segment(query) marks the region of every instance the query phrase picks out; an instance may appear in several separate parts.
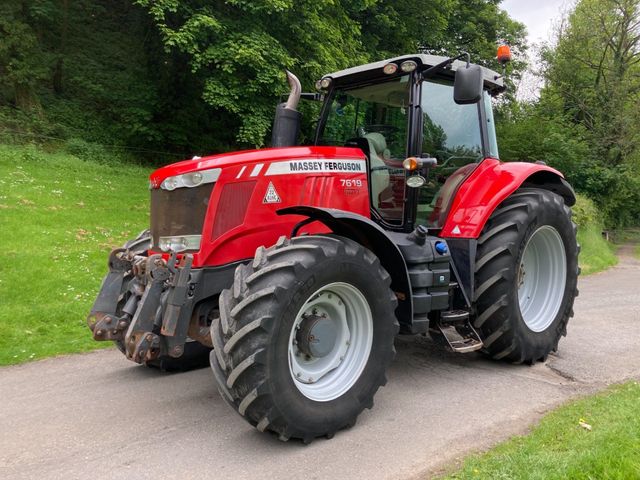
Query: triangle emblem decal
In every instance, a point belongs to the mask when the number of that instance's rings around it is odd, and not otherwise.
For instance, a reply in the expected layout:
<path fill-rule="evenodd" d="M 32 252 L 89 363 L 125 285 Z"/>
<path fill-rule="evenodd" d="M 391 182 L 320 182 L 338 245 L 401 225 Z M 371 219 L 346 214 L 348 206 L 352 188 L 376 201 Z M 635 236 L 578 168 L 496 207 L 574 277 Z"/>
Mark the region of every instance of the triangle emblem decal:
<path fill-rule="evenodd" d="M 282 201 L 275 188 L 272 182 L 269 182 L 269 184 L 265 195 L 263 200 L 263 204 L 266 204 L 281 203 Z"/>

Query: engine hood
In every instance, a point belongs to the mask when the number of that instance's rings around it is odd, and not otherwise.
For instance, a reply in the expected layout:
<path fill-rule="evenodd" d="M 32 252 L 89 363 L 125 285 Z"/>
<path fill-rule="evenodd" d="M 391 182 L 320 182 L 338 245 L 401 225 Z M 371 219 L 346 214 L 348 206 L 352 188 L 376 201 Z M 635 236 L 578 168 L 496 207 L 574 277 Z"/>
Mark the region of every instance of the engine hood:
<path fill-rule="evenodd" d="M 154 171 L 149 177 L 151 188 L 158 188 L 165 179 L 169 177 L 186 173 L 214 168 L 222 168 L 241 165 L 245 166 L 263 162 L 294 159 L 350 157 L 351 158 L 364 158 L 364 154 L 359 148 L 319 146 L 305 146 L 303 147 L 271 148 L 239 151 L 192 159 L 179 162 L 162 167 Z"/>

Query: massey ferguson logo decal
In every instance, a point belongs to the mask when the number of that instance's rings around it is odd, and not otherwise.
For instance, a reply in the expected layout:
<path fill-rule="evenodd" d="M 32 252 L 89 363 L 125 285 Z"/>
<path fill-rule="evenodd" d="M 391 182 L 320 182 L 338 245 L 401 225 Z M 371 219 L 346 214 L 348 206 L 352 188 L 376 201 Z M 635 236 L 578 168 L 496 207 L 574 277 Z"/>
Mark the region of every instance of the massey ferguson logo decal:
<path fill-rule="evenodd" d="M 266 204 L 281 203 L 282 201 L 275 188 L 272 182 L 269 182 L 269 184 L 262 203 Z"/>
<path fill-rule="evenodd" d="M 270 163 L 265 175 L 279 175 L 305 173 L 366 173 L 366 164 L 364 160 L 348 159 L 344 159 L 326 160 L 322 159 L 316 160 L 308 160 L 294 160 Z"/>

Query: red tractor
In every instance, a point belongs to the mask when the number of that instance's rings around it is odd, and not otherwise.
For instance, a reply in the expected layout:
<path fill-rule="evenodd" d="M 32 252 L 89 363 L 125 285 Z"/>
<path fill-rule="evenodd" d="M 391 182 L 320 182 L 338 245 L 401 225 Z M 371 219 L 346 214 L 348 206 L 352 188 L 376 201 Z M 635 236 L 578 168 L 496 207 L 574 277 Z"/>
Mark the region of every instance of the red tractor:
<path fill-rule="evenodd" d="M 326 75 L 317 84 L 320 94 L 301 94 L 299 81 L 288 73 L 291 92 L 287 102 L 277 106 L 272 148 L 196 158 L 160 168 L 150 175 L 151 205 L 150 229 L 109 255 L 109 270 L 87 321 L 96 340 L 113 340 L 130 361 L 169 369 L 190 367 L 208 354 L 217 386 L 225 401 L 258 430 L 275 432 L 281 439 L 298 438 L 308 442 L 354 424 L 362 409 L 372 407 L 374 394 L 386 382 L 385 371 L 393 358 L 395 334 L 428 334 L 445 347 L 461 353 L 479 350 L 490 357 L 515 363 L 544 361 L 565 333 L 577 291 L 578 245 L 569 207 L 575 203 L 575 194 L 561 173 L 541 163 L 505 163 L 499 162 L 491 99 L 505 89 L 501 75 L 459 57 L 448 58 L 419 54 L 364 65 Z M 301 114 L 296 109 L 301 96 L 324 100 L 313 145 L 296 146 Z"/>

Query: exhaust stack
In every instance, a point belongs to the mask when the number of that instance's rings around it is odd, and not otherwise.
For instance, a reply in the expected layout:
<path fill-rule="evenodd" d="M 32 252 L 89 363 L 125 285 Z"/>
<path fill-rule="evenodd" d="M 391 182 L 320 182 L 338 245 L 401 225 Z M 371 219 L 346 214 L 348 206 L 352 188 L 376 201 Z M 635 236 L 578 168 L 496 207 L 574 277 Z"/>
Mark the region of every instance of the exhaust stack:
<path fill-rule="evenodd" d="M 299 79 L 292 73 L 286 70 L 287 80 L 291 89 L 287 101 L 278 105 L 275 114 L 272 133 L 272 147 L 287 147 L 296 145 L 300 127 L 301 117 L 301 113 L 296 110 L 301 94 L 301 85 Z"/>

